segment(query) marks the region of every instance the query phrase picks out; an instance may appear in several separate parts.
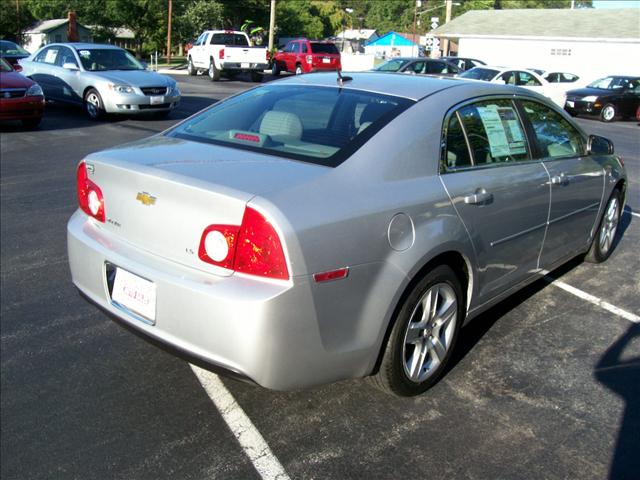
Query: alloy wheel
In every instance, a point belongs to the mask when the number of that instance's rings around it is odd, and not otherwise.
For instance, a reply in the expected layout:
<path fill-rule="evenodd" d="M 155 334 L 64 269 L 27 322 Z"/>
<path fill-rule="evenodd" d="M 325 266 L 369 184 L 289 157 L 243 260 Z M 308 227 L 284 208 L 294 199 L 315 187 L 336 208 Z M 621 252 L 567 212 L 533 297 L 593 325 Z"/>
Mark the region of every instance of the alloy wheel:
<path fill-rule="evenodd" d="M 445 358 L 452 344 L 457 320 L 458 305 L 455 293 L 452 287 L 446 283 L 438 283 L 430 288 L 421 298 L 414 309 L 410 317 L 405 334 L 402 355 L 404 372 L 411 381 L 421 383 L 433 374 Z"/>
<path fill-rule="evenodd" d="M 613 197 L 608 203 L 599 236 L 599 248 L 603 255 L 606 255 L 610 249 L 616 233 L 619 221 L 619 206 L 617 197 Z"/>

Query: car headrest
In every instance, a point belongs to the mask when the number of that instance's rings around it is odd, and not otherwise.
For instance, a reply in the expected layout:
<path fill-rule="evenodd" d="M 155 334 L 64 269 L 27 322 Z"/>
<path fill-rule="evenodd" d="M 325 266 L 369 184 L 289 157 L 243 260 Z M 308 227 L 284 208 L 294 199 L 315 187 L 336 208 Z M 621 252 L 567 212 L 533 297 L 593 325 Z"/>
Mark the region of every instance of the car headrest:
<path fill-rule="evenodd" d="M 268 111 L 263 117 L 258 131 L 262 134 L 274 136 L 285 135 L 299 139 L 301 138 L 303 129 L 302 124 L 298 116 L 292 113 L 280 111 Z"/>

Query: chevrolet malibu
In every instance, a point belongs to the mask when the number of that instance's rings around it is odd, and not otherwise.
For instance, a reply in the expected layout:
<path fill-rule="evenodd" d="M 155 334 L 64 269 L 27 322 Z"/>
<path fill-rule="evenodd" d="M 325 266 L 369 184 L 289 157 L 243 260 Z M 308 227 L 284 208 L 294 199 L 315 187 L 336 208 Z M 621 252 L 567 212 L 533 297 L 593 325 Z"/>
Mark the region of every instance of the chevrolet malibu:
<path fill-rule="evenodd" d="M 167 116 L 180 102 L 180 92 L 175 81 L 169 77 L 145 70 L 144 66 L 125 50 L 111 45 L 83 43 L 67 43 L 65 44 L 51 44 L 42 48 L 26 59 L 21 60 L 22 73 L 40 84 L 43 89 L 47 99 L 83 106 L 90 119 L 98 119 L 109 113 L 122 114 L 135 114 L 152 113 L 159 117 Z"/>
<path fill-rule="evenodd" d="M 144 335 L 212 366 L 271 389 L 296 389 L 343 379 L 371 376 L 382 389 L 404 396 L 417 395 L 435 383 L 447 365 L 462 326 L 483 311 L 570 258 L 581 255 L 594 262 L 604 261 L 612 252 L 627 185 L 626 171 L 608 139 L 586 135 L 563 111 L 543 97 L 525 89 L 454 79 L 363 73 L 340 77 L 325 73 L 272 82 L 224 100 L 164 132 L 144 140 L 89 155 L 77 165 L 78 210 L 68 222 L 68 253 L 73 282 L 86 298 Z"/>

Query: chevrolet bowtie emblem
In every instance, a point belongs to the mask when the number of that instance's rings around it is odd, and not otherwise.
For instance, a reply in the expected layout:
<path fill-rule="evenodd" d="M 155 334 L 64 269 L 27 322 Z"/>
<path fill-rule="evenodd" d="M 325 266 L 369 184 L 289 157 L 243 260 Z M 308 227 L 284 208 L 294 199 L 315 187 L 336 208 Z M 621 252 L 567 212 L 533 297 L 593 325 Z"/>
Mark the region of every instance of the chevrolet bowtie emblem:
<path fill-rule="evenodd" d="M 143 205 L 149 206 L 150 205 L 154 205 L 156 201 L 156 197 L 153 196 L 146 192 L 138 192 L 137 197 L 136 195 L 136 200 L 140 201 Z"/>

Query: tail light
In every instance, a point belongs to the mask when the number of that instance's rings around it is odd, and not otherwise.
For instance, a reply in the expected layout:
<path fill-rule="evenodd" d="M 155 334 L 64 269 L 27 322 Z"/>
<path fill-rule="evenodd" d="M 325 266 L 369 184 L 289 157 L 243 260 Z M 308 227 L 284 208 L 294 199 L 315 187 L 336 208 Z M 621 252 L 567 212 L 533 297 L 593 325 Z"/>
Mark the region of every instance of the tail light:
<path fill-rule="evenodd" d="M 268 63 L 271 59 L 271 53 L 267 48 L 266 53 L 266 60 Z"/>
<path fill-rule="evenodd" d="M 219 51 L 219 59 L 221 59 L 221 60 L 225 58 L 225 53 L 224 48 L 221 48 Z"/>
<path fill-rule="evenodd" d="M 77 190 L 78 202 L 81 209 L 88 215 L 103 223 L 105 222 L 105 211 L 104 198 L 101 190 L 93 181 L 89 180 L 85 161 L 78 164 L 77 173 Z"/>
<path fill-rule="evenodd" d="M 311 55 L 307 55 L 306 58 L 306 62 L 311 65 L 313 62 L 313 56 Z"/>
<path fill-rule="evenodd" d="M 259 212 L 247 206 L 240 226 L 224 225 L 212 225 L 205 228 L 201 237 L 199 252 L 199 258 L 205 262 L 242 273 L 270 278 L 288 280 L 289 275 L 283 248 L 278 234 L 273 226 Z"/>

